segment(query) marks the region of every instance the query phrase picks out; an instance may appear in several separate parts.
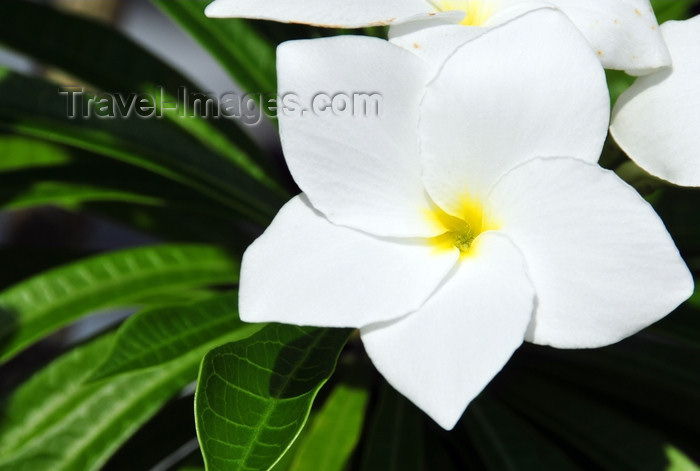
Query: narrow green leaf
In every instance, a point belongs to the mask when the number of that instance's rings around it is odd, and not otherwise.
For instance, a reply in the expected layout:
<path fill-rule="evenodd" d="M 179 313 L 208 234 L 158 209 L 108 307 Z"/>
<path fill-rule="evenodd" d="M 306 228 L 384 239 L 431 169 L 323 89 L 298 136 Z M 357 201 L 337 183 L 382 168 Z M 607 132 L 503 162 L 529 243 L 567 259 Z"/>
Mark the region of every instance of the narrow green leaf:
<path fill-rule="evenodd" d="M 90 381 L 94 381 L 136 370 L 148 368 L 172 361 L 180 361 L 181 357 L 194 349 L 204 349 L 208 350 L 225 343 L 240 340 L 249 336 L 261 329 L 264 325 L 243 323 L 238 316 L 237 303 L 238 291 L 217 295 L 185 305 L 158 307 L 144 310 L 129 318 L 120 329 L 110 353 L 105 361 L 96 371 Z"/>
<path fill-rule="evenodd" d="M 288 449 L 306 422 L 313 401 L 318 391 L 334 371 L 337 359 L 351 332 L 346 329 L 319 329 L 273 324 L 245 340 L 220 347 L 207 354 L 202 364 L 195 400 L 196 420 L 201 447 L 208 471 L 265 471 L 270 469 Z"/>
<path fill-rule="evenodd" d="M 0 127 L 17 133 L 51 141 L 103 155 L 146 170 L 185 186 L 228 208 L 232 217 L 237 216 L 266 225 L 285 199 L 278 192 L 267 188 L 241 171 L 239 167 L 232 164 L 204 147 L 192 137 L 166 122 L 158 119 L 142 119 L 137 116 L 120 119 L 105 119 L 94 116 L 85 119 L 69 118 L 68 98 L 59 94 L 61 90 L 55 85 L 39 79 L 26 77 L 15 73 L 9 73 L 0 80 Z M 87 114 L 88 98 L 79 101 L 77 108 Z"/>
<path fill-rule="evenodd" d="M 574 390 L 537 376 L 533 373 L 529 372 L 518 379 L 516 387 L 511 387 L 501 395 L 502 400 L 508 403 L 521 414 L 555 434 L 557 438 L 566 441 L 604 469 L 611 471 L 657 471 L 664 468 L 669 464 L 664 452 L 668 441 L 646 425 L 624 415 L 614 408 L 579 393 Z"/>
<path fill-rule="evenodd" d="M 172 17 L 213 55 L 236 82 L 249 92 L 271 93 L 276 91 L 276 65 L 275 55 L 276 45 L 259 34 L 248 21 L 239 19 L 217 19 L 207 18 L 204 14 L 204 9 L 211 0 L 190 0 L 184 1 L 162 0 L 152 0 L 157 6 Z"/>
<path fill-rule="evenodd" d="M 116 202 L 174 208 L 183 211 L 193 211 L 220 219 L 231 219 L 227 208 L 218 206 L 187 187 L 139 168 L 95 154 L 37 139 L 14 135 L 0 135 L 0 208 L 15 209 L 49 204 L 69 209 L 76 209 L 89 202 Z"/>
<path fill-rule="evenodd" d="M 526 422 L 511 412 L 503 405 L 486 394 L 483 394 L 469 406 L 464 422 L 479 454 L 490 471 L 521 471 L 538 470 L 581 471 L 557 447 L 546 439 L 535 429 Z"/>
<path fill-rule="evenodd" d="M 97 215 L 118 224 L 172 243 L 200 243 L 217 245 L 230 248 L 237 253 L 242 253 L 247 246 L 252 242 L 252 238 L 250 225 L 234 218 L 227 218 L 215 207 L 209 207 L 210 211 L 200 210 L 201 206 L 183 206 L 169 203 L 164 206 L 129 204 L 111 201 L 85 201 L 81 206 L 81 211 Z"/>
<path fill-rule="evenodd" d="M 369 393 L 365 388 L 341 383 L 335 388 L 311 423 L 308 432 L 303 438 L 288 471 L 305 471 L 313 469 L 328 471 L 342 471 L 346 465 L 361 436 L 363 422 L 365 410 L 369 397 Z"/>
<path fill-rule="evenodd" d="M 60 166 L 73 162 L 73 157 L 68 149 L 54 144 L 22 136 L 8 135 L 0 135 L 0 155 L 2 155 L 2 159 L 0 159 L 0 172 L 5 172 L 36 167 L 47 167 Z"/>
<path fill-rule="evenodd" d="M 61 12 L 47 6 L 19 0 L 4 0 L 0 5 L 0 42 L 42 62 L 53 65 L 106 92 L 127 94 L 139 92 L 157 95 L 160 88 L 164 93 L 164 102 L 175 102 L 180 91 L 185 89 L 192 93 L 199 91 L 195 85 L 179 72 L 119 32 L 100 23 Z M 200 144 L 224 157 L 256 179 L 271 188 L 276 188 L 276 184 L 267 178 L 264 170 L 251 157 L 264 160 L 264 156 L 251 138 L 231 119 L 205 120 L 193 115 L 187 118 L 181 118 L 177 112 L 163 114 L 165 119 L 197 138 Z M 274 66 L 274 54 L 265 58 L 268 68 Z M 194 102 L 191 96 L 185 100 L 192 106 Z M 157 99 L 156 106 L 161 107 Z"/>
<path fill-rule="evenodd" d="M 366 444 L 361 471 L 424 471 L 424 446 L 423 415 L 414 405 L 384 382 L 377 410 L 374 417 Z"/>
<path fill-rule="evenodd" d="M 28 188 L 17 191 L 11 186 L 0 186 L 0 200 L 3 194 L 12 194 L 10 201 L 2 202 L 2 210 L 13 210 L 46 205 L 53 205 L 68 209 L 77 209 L 84 203 L 88 201 L 106 201 L 159 206 L 167 204 L 158 198 L 153 198 L 124 191 L 115 190 L 84 184 L 73 184 L 61 182 L 43 182 L 39 181 Z"/>
<path fill-rule="evenodd" d="M 646 417 L 672 421 L 674 429 L 683 426 L 700 431 L 700 425 L 695 418 L 700 412 L 697 392 L 700 385 L 700 373 L 697 368 L 698 349 L 681 344 L 673 344 L 672 339 L 658 338 L 642 333 L 620 344 L 607 348 L 581 352 L 573 351 L 560 353 L 558 361 L 547 356 L 547 350 L 531 349 L 528 361 L 519 360 L 518 368 L 567 381 L 576 389 L 590 391 L 600 398 L 622 402 L 629 408 L 634 408 Z"/>
<path fill-rule="evenodd" d="M 6 361 L 37 340 L 80 317 L 108 307 L 121 306 L 136 302 L 141 298 L 175 290 L 194 288 L 215 284 L 234 283 L 238 278 L 238 263 L 221 249 L 204 245 L 161 245 L 127 250 L 101 255 L 60 267 L 13 286 L 0 293 L 0 361 Z"/>
<path fill-rule="evenodd" d="M 668 446 L 666 449 L 667 456 L 670 463 L 668 467 L 665 471 L 700 471 L 700 467 L 689 458 L 686 454 L 674 447 Z"/>
<path fill-rule="evenodd" d="M 121 377 L 99 384 L 83 385 L 84 381 L 109 346 L 113 337 L 109 335 L 83 347 L 77 348 L 55 361 L 25 383 L 3 405 L 3 418 L 0 422 L 0 471 L 35 471 L 40 470 L 63 471 L 97 471 L 126 439 L 142 424 L 155 414 L 159 408 L 196 374 L 197 359 L 175 364 L 165 369 Z"/>

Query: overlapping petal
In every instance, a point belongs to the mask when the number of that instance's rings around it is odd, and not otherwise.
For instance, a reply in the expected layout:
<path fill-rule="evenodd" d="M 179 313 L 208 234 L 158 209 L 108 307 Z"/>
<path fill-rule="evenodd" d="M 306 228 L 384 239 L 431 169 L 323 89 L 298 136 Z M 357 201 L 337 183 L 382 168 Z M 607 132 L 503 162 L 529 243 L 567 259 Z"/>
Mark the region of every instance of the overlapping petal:
<path fill-rule="evenodd" d="M 355 0 L 351 1 L 341 0 L 216 0 L 205 9 L 208 17 L 237 17 L 263 19 L 283 22 L 313 24 L 323 26 L 341 28 L 352 28 L 376 25 L 385 25 L 413 19 L 428 17 L 433 10 L 427 0 Z"/>
<path fill-rule="evenodd" d="M 427 62 L 435 69 L 439 69 L 449 56 L 460 46 L 487 32 L 489 28 L 471 27 L 465 27 L 460 25 L 450 24 L 433 25 L 429 27 L 420 27 L 421 23 L 411 22 L 390 29 L 390 42 L 410 51 L 414 54 Z"/>
<path fill-rule="evenodd" d="M 440 67 L 449 56 L 461 45 L 487 32 L 490 28 L 504 24 L 534 10 L 545 8 L 552 9 L 556 7 L 545 0 L 540 1 L 528 0 L 491 0 L 494 5 L 494 10 L 483 25 L 466 27 L 457 23 L 459 19 L 442 15 L 395 25 L 389 29 L 389 38 L 391 42 L 404 48 L 424 59 L 436 67 Z"/>
<path fill-rule="evenodd" d="M 577 29 L 557 10 L 541 9 L 527 14 L 515 21 L 494 29 L 463 45 L 448 59 L 437 77 L 428 87 L 421 106 L 419 128 L 425 185 L 432 198 L 445 210 L 455 214 L 466 191 L 473 198 L 483 197 L 494 182 L 509 169 L 534 157 L 547 156 L 568 156 L 594 162 L 598 160 L 605 136 L 609 117 L 609 97 L 602 67 Z"/>
<path fill-rule="evenodd" d="M 367 116 L 362 115 L 364 107 L 352 105 L 359 115 L 340 116 L 331 112 L 321 115 L 310 110 L 304 113 L 280 113 L 280 132 L 286 161 L 296 182 L 307 195 L 315 208 L 321 211 L 333 222 L 366 231 L 375 235 L 396 236 L 435 236 L 435 230 L 427 221 L 424 214 L 429 205 L 420 177 L 421 171 L 418 150 L 417 122 L 419 102 L 431 69 L 421 60 L 401 48 L 379 39 L 365 37 L 344 36 L 332 38 L 283 43 L 278 50 L 279 89 L 281 94 L 293 93 L 302 106 L 310 106 L 320 92 L 330 97 L 339 94 L 355 99 L 356 94 L 380 95 L 382 111 L 378 117 L 370 110 Z"/>
<path fill-rule="evenodd" d="M 638 79 L 619 99 L 615 106 L 610 130 L 616 141 L 632 160 L 652 174 L 676 184 L 687 186 L 700 186 L 700 51 L 700 15 L 686 21 L 670 21 L 660 27 L 671 52 L 674 67 Z"/>
<path fill-rule="evenodd" d="M 313 209 L 304 195 L 299 195 L 286 204 L 262 236 L 247 249 L 243 258 L 240 284 L 239 305 L 241 318 L 248 322 L 270 322 L 274 321 L 304 325 L 335 327 L 358 327 L 399 317 L 418 309 L 437 287 L 454 265 L 458 257 L 458 251 L 437 251 L 429 245 L 409 240 L 383 240 L 352 229 L 334 225 Z"/>
<path fill-rule="evenodd" d="M 501 232 L 505 233 L 524 254 L 529 274 L 537 293 L 538 305 L 527 339 L 536 343 L 563 348 L 587 348 L 608 345 L 633 334 L 665 316 L 693 293 L 693 280 L 663 224 L 649 204 L 611 172 L 576 159 L 536 159 L 512 170 L 495 185 L 488 198 L 488 211 L 502 222 Z"/>
<path fill-rule="evenodd" d="M 658 68 L 670 65 L 671 61 L 668 50 L 660 33 L 657 21 L 649 0 L 547 0 L 563 11 L 580 30 L 587 39 L 603 64 L 607 68 L 624 70 L 636 74 L 646 74 Z"/>
<path fill-rule="evenodd" d="M 521 254 L 506 237 L 495 233 L 484 233 L 477 240 L 476 248 L 478 255 L 461 262 L 446 281 L 419 311 L 398 320 L 366 327 L 361 330 L 362 340 L 373 363 L 391 385 L 417 405 L 445 429 L 452 429 L 467 406 L 501 369 L 522 342 L 533 309 L 534 291 L 528 279 Z"/>
<path fill-rule="evenodd" d="M 670 64 L 670 57 L 658 28 L 658 24 L 649 0 L 482 0 L 493 4 L 493 14 L 480 26 L 491 27 L 510 21 L 526 12 L 548 4 L 561 9 L 581 31 L 606 68 L 620 69 L 641 75 Z M 398 38 L 410 30 L 430 27 L 444 22 L 459 23 L 464 17 L 464 11 L 440 11 L 439 3 L 426 0 L 358 0 L 351 2 L 335 0 L 216 0 L 206 8 L 206 14 L 211 17 L 241 17 L 342 28 L 351 28 L 378 25 L 402 25 L 416 21 L 416 25 L 392 33 L 397 43 L 410 50 L 414 43 L 422 41 L 411 34 L 404 38 Z"/>

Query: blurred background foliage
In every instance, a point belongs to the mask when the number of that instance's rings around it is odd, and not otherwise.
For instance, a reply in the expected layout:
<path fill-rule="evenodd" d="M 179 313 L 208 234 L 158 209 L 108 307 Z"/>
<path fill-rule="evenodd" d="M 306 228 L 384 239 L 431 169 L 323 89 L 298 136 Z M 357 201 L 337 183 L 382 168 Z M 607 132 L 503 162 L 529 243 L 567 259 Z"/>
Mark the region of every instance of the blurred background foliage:
<path fill-rule="evenodd" d="M 171 100 L 179 89 L 274 93 L 275 89 L 275 47 L 284 40 L 353 33 L 383 36 L 384 29 L 341 31 L 255 21 L 206 19 L 202 12 L 209 0 L 112 1 L 104 0 L 38 2 L 3 0 L 0 8 L 0 100 L 0 302 L 0 471 L 171 470 L 217 470 L 332 471 L 590 470 L 611 471 L 688 471 L 700 469 L 700 295 L 696 295 L 663 321 L 616 345 L 598 350 L 558 350 L 526 344 L 471 406 L 453 432 L 443 431 L 387 385 L 369 363 L 357 336 L 351 331 L 243 324 L 236 313 L 236 289 L 241 253 L 297 190 L 284 165 L 273 120 L 251 127 L 236 121 L 191 116 L 186 119 L 164 109 L 162 119 L 69 119 L 60 87 L 81 87 L 90 93 L 161 92 Z M 700 268 L 700 190 L 672 187 L 641 172 L 610 140 L 600 161 L 633 185 L 656 207 L 696 277 Z M 697 0 L 654 0 L 659 23 L 700 14 Z M 607 73 L 613 101 L 634 79 L 621 72 Z"/>

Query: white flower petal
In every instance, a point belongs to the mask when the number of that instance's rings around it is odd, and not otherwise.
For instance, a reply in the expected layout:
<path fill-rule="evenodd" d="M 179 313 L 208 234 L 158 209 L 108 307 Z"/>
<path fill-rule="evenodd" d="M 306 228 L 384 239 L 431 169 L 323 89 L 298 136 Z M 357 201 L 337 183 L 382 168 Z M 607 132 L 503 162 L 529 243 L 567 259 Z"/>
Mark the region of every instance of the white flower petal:
<path fill-rule="evenodd" d="M 419 126 L 425 186 L 434 200 L 446 211 L 456 211 L 466 191 L 473 197 L 483 196 L 498 178 L 515 165 L 539 156 L 567 156 L 594 162 L 598 160 L 607 131 L 609 115 L 609 97 L 603 69 L 585 40 L 563 14 L 555 10 L 541 9 L 527 14 L 505 25 L 493 29 L 460 47 L 446 63 L 437 77 L 429 86 L 422 103 Z"/>
<path fill-rule="evenodd" d="M 352 28 L 377 25 L 387 25 L 415 18 L 426 17 L 436 10 L 425 0 L 355 0 L 351 1 L 341 0 L 216 0 L 207 6 L 205 12 L 208 17 L 236 17 L 262 19 L 292 23 L 300 23 L 339 28 Z"/>
<path fill-rule="evenodd" d="M 392 43 L 406 49 L 430 63 L 434 67 L 439 69 L 449 57 L 457 48 L 483 34 L 493 27 L 506 23 L 534 10 L 545 8 L 552 9 L 556 7 L 540 2 L 508 0 L 508 4 L 500 3 L 504 8 L 500 10 L 482 26 L 465 26 L 453 23 L 454 18 L 442 17 L 410 22 L 392 26 L 389 30 L 389 38 Z"/>
<path fill-rule="evenodd" d="M 372 323 L 396 318 L 418 309 L 450 271 L 458 257 L 458 250 L 436 252 L 433 247 L 411 240 L 383 240 L 352 229 L 334 225 L 312 208 L 304 195 L 299 195 L 285 205 L 262 236 L 253 243 L 244 254 L 241 271 L 239 306 L 241 318 L 248 322 L 278 322 L 306 325 L 337 327 L 359 327 Z"/>
<path fill-rule="evenodd" d="M 654 69 L 670 65 L 670 56 L 659 30 L 657 21 L 649 0 L 547 0 L 562 10 L 584 34 L 606 68 L 625 70 L 631 73 L 647 73 Z"/>
<path fill-rule="evenodd" d="M 533 310 L 534 292 L 526 274 L 521 254 L 505 236 L 492 232 L 487 232 L 478 237 L 475 248 L 478 254 L 461 262 L 446 281 L 418 311 L 396 321 L 369 326 L 361 330 L 362 341 L 373 363 L 391 385 L 423 410 L 445 429 L 452 429 L 467 406 L 501 369 L 522 342 Z"/>
<path fill-rule="evenodd" d="M 608 345 L 635 333 L 668 314 L 693 293 L 693 280 L 663 224 L 650 205 L 613 173 L 594 165 L 572 159 L 536 159 L 509 172 L 494 187 L 488 198 L 487 212 L 500 221 L 502 232 L 508 235 L 524 255 L 530 277 L 537 291 L 538 305 L 527 339 L 536 343 L 565 348 L 588 348 Z"/>
<path fill-rule="evenodd" d="M 305 115 L 281 113 L 279 118 L 281 138 L 286 160 L 296 182 L 307 195 L 315 207 L 335 223 L 383 236 L 433 236 L 437 234 L 425 217 L 425 211 L 430 205 L 422 184 L 417 135 L 418 107 L 430 70 L 426 63 L 403 49 L 381 39 L 352 36 L 342 36 L 333 38 L 286 42 L 278 48 L 279 89 L 281 96 L 292 92 L 305 107 L 321 92 L 334 96 L 340 92 L 351 97 L 356 93 L 381 94 L 381 115 L 357 116 L 318 115 L 309 111 Z"/>
<path fill-rule="evenodd" d="M 447 58 L 461 45 L 487 32 L 489 28 L 479 27 L 468 27 L 452 24 L 438 24 L 433 20 L 428 28 L 426 25 L 427 21 L 406 23 L 391 28 L 389 34 L 391 42 L 413 53 L 427 62 L 436 69 L 440 68 Z"/>
<path fill-rule="evenodd" d="M 632 160 L 650 173 L 673 183 L 686 186 L 700 186 L 700 61 L 700 15 L 692 19 L 680 22 L 672 21 L 660 26 L 672 55 L 673 67 L 638 79 L 619 99 L 614 109 L 610 130 L 616 141 Z"/>

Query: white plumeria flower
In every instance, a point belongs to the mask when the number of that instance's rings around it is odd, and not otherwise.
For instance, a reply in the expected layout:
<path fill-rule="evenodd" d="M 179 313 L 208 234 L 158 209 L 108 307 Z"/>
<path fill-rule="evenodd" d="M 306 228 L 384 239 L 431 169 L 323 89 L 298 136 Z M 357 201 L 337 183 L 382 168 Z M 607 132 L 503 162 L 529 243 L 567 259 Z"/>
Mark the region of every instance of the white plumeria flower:
<path fill-rule="evenodd" d="M 651 174 L 676 184 L 686 186 L 700 186 L 700 15 L 685 21 L 670 21 L 663 24 L 661 29 L 670 50 L 673 61 L 673 67 L 639 79 L 620 97 L 613 111 L 611 133 L 620 146 L 634 162 Z"/>
<path fill-rule="evenodd" d="M 528 11 L 548 5 L 561 9 L 586 37 L 606 68 L 619 69 L 640 75 L 670 64 L 670 58 L 658 29 L 658 24 L 649 0 L 351 0 L 216 0 L 205 9 L 209 17 L 243 17 L 342 28 L 351 28 L 378 25 L 404 25 L 389 34 L 402 47 L 411 47 L 414 43 L 423 44 L 422 37 L 416 38 L 406 33 L 434 24 L 447 23 L 486 28 L 501 24 Z M 469 32 L 462 28 L 462 34 L 475 34 L 476 30 Z"/>
<path fill-rule="evenodd" d="M 360 328 L 361 338 L 375 366 L 391 384 L 447 430 L 453 427 L 468 404 L 504 365 L 523 340 L 560 347 L 597 347 L 619 341 L 663 317 L 693 293 L 693 280 L 664 226 L 650 206 L 628 185 L 596 164 L 608 126 L 609 102 L 603 70 L 583 37 L 559 11 L 537 10 L 462 45 L 436 74 L 430 65 L 405 50 L 381 39 L 347 36 L 285 43 L 278 48 L 279 93 L 293 91 L 305 101 L 323 90 L 380 92 L 384 97 L 382 117 L 280 116 L 280 133 L 288 166 L 303 192 L 284 206 L 264 234 L 249 247 L 243 258 L 240 286 L 240 315 L 245 321 Z"/>

